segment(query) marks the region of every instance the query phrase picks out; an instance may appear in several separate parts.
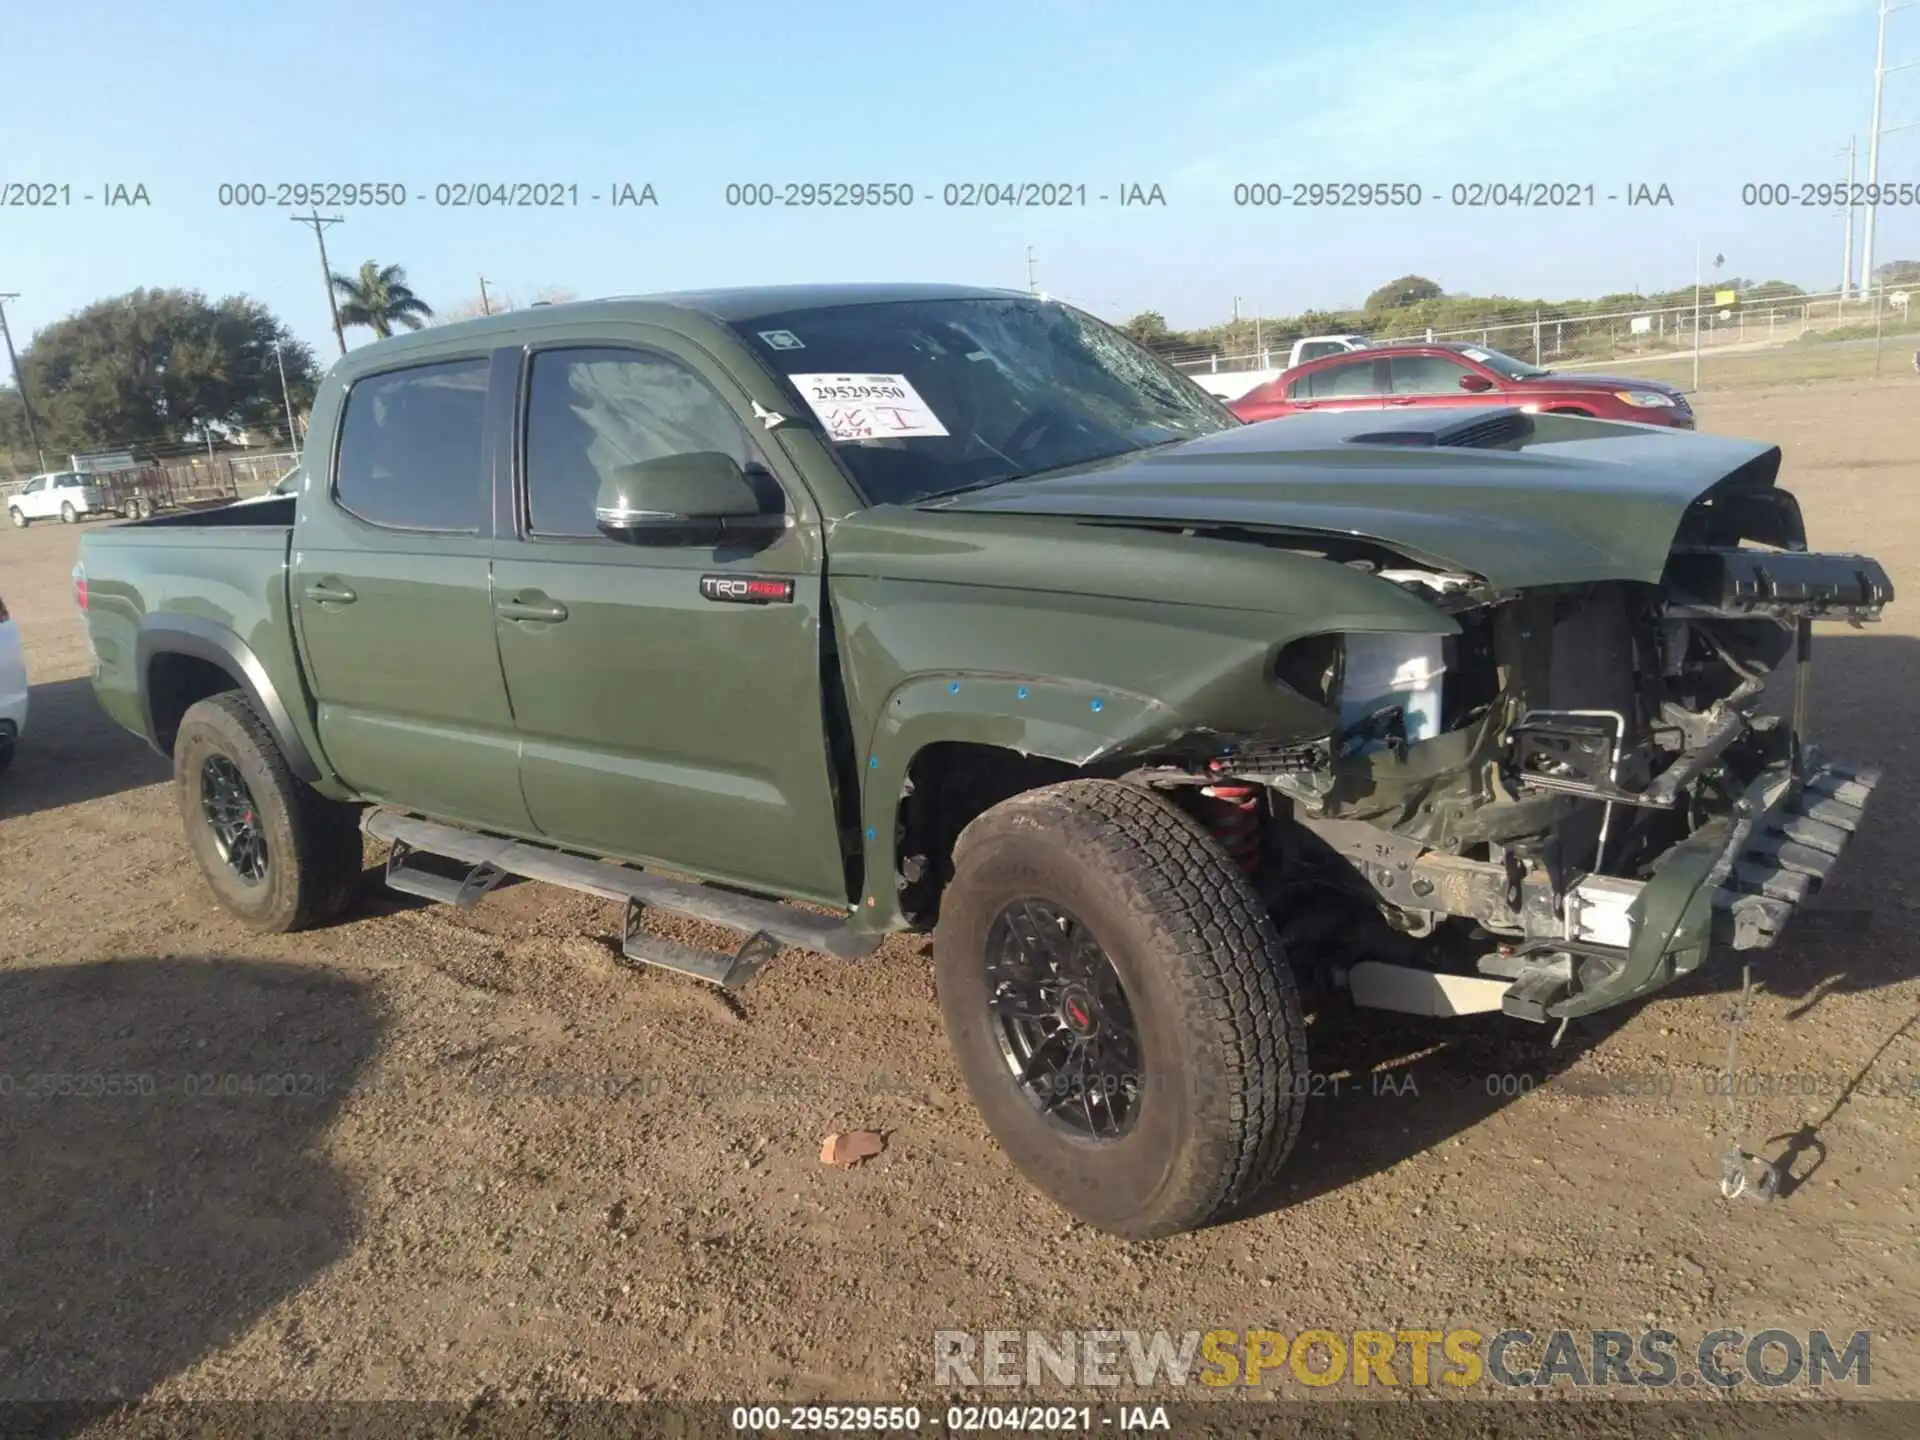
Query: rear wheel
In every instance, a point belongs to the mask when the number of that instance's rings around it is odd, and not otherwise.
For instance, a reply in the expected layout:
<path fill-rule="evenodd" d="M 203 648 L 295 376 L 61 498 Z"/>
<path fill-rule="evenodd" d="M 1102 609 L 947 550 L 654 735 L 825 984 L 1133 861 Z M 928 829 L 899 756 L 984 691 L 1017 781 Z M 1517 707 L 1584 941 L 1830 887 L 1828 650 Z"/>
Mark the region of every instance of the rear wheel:
<path fill-rule="evenodd" d="M 71 502 L 62 502 L 60 513 L 61 522 L 65 524 L 73 524 L 78 516 Z"/>
<path fill-rule="evenodd" d="M 1271 919 L 1239 870 L 1197 822 L 1143 789 L 1116 782 L 1073 781 L 1016 796 L 975 819 L 955 844 L 955 876 L 942 897 L 933 956 L 940 1003 L 958 1063 L 986 1123 L 1017 1168 L 1041 1191 L 1085 1223 L 1131 1239 L 1168 1235 L 1225 1219 L 1271 1183 L 1296 1139 L 1304 1108 L 1305 1033 L 1298 994 Z"/>
<path fill-rule="evenodd" d="M 250 927 L 275 932 L 299 930 L 336 918 L 350 902 L 361 875 L 362 846 L 353 807 L 324 798 L 292 774 L 266 726 L 241 694 L 229 691 L 194 704 L 181 719 L 174 746 L 175 784 L 187 837 L 203 874 L 225 908 Z"/>

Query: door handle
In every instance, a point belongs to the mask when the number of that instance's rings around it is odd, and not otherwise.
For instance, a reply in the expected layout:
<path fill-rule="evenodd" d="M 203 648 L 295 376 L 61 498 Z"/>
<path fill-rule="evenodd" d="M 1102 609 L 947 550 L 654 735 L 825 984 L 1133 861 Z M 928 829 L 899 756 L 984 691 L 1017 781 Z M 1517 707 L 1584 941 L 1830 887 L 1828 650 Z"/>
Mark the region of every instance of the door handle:
<path fill-rule="evenodd" d="M 557 623 L 565 620 L 569 613 L 567 607 L 562 603 L 543 598 L 536 600 L 520 597 L 516 597 L 497 603 L 496 612 L 503 619 L 515 621 L 543 623 Z"/>
<path fill-rule="evenodd" d="M 1394 405 L 1408 405 L 1413 404 L 1416 397 L 1408 396 L 1404 397 L 1390 397 L 1388 403 Z"/>
<path fill-rule="evenodd" d="M 313 582 L 306 586 L 304 594 L 308 599 L 325 604 L 348 604 L 354 602 L 357 597 L 353 590 L 332 580 Z"/>

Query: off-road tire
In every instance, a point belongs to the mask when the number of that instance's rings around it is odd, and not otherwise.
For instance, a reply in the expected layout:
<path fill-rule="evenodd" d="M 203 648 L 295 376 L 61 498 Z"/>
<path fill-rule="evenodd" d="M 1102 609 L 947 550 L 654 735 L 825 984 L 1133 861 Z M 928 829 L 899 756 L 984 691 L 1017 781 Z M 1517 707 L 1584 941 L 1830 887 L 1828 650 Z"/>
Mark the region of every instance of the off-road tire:
<path fill-rule="evenodd" d="M 1306 1036 L 1296 985 L 1271 918 L 1238 868 L 1197 821 L 1145 789 L 1115 781 L 1075 780 L 1017 795 L 977 817 L 959 836 L 934 938 L 935 981 L 951 1044 L 974 1101 L 1012 1163 L 1035 1187 L 1085 1224 L 1131 1239 L 1161 1237 L 1225 1220 L 1270 1186 L 1298 1137 L 1305 1106 Z M 986 946 L 991 925 L 1004 906 L 1029 896 L 1068 910 L 1094 935 L 1117 970 L 1137 1027 L 1142 1058 L 1142 1095 L 1132 1127 L 1120 1138 L 1101 1141 L 1069 1133 L 1042 1114 L 1010 1070 L 989 1009 Z"/>
<path fill-rule="evenodd" d="M 72 524 L 76 522 L 77 514 L 71 502 L 62 502 L 59 518 L 63 524 Z"/>
<path fill-rule="evenodd" d="M 354 807 L 326 798 L 294 776 L 264 723 L 243 695 L 230 690 L 191 705 L 180 722 L 173 747 L 175 789 L 188 842 L 207 881 L 225 909 L 251 928 L 278 933 L 312 927 L 336 918 L 353 899 L 361 878 L 363 850 Z M 246 881 L 222 858 L 201 803 L 206 759 L 215 754 L 225 756 L 238 770 L 253 801 L 267 845 L 266 875 L 257 882 Z"/>
<path fill-rule="evenodd" d="M 30 522 L 23 512 L 16 507 L 10 507 L 9 514 L 10 521 L 16 529 L 26 529 Z"/>

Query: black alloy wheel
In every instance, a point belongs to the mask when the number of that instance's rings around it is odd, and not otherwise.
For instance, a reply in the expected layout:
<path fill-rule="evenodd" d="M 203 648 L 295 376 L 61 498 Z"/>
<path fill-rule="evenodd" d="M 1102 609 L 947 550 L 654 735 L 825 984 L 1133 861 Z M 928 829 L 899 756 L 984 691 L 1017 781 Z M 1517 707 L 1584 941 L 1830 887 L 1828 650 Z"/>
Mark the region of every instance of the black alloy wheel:
<path fill-rule="evenodd" d="M 1002 909 L 989 927 L 986 946 L 988 1004 L 1001 1053 L 1024 1095 L 1055 1124 L 1096 1141 L 1114 1141 L 1127 1134 L 1137 1113 L 1142 1087 L 1142 1050 L 1138 1027 L 1117 970 L 1093 933 L 1067 909 L 1037 898 L 1020 898 Z"/>
<path fill-rule="evenodd" d="M 259 883 L 267 877 L 268 849 L 255 802 L 237 766 L 226 756 L 218 753 L 208 755 L 202 767 L 201 806 L 220 856 L 239 878 L 249 883 Z"/>

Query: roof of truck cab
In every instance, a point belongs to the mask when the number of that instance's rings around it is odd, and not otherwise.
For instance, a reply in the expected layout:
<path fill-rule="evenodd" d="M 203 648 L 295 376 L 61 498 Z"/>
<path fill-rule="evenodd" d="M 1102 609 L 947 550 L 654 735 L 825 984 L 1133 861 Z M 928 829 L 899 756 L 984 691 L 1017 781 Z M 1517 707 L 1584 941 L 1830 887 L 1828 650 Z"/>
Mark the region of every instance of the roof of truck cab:
<path fill-rule="evenodd" d="M 868 284 L 842 283 L 718 288 L 612 297 L 537 305 L 407 333 L 353 349 L 346 357 L 356 370 L 371 359 L 376 364 L 390 356 L 459 348 L 480 335 L 510 332 L 555 321 L 571 321 L 594 317 L 633 320 L 661 320 L 664 312 L 680 312 L 730 324 L 765 317 L 825 308 L 914 301 L 1029 298 L 1028 292 L 951 284 L 882 283 Z"/>

